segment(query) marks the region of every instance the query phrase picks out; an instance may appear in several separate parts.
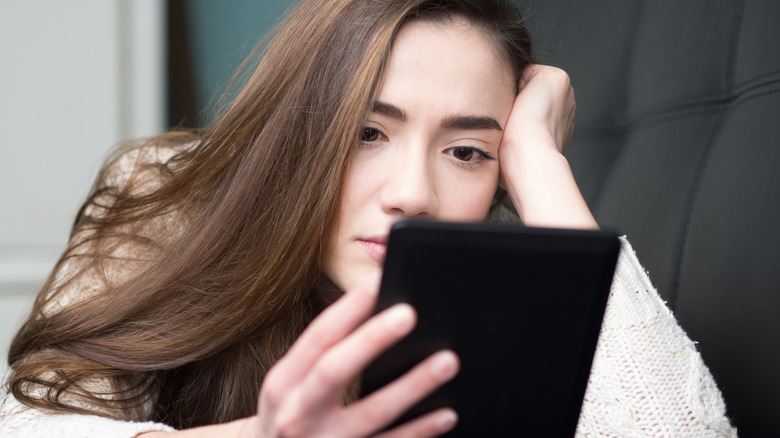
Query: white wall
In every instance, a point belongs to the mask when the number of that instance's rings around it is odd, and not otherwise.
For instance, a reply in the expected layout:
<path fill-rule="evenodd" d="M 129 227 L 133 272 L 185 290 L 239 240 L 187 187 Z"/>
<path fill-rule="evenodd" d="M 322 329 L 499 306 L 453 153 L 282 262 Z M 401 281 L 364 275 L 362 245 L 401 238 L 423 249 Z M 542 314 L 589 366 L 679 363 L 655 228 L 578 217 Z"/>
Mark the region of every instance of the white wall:
<path fill-rule="evenodd" d="M 67 241 L 70 226 L 108 150 L 122 140 L 161 133 L 164 128 L 164 0 L 0 0 L 0 158 L 0 374 L 5 370 L 7 350 L 10 339 Z"/>

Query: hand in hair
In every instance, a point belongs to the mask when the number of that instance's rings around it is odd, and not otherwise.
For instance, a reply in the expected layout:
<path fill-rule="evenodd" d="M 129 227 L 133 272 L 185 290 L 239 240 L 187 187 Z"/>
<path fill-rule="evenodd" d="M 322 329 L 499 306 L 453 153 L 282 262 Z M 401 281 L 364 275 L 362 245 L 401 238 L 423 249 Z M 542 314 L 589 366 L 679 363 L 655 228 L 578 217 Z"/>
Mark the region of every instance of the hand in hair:
<path fill-rule="evenodd" d="M 573 135 L 576 104 L 568 75 L 562 70 L 554 67 L 538 65 L 529 65 L 524 69 L 519 85 L 520 90 L 508 119 L 499 151 L 501 185 L 507 190 L 520 217 L 526 225 L 535 226 L 574 228 L 599 228 L 582 196 L 563 153 Z"/>
<path fill-rule="evenodd" d="M 375 434 L 389 425 L 410 407 L 454 376 L 458 370 L 458 358 L 451 352 L 445 351 L 435 354 L 389 385 L 347 406 L 343 406 L 342 399 L 345 390 L 354 379 L 375 357 L 409 333 L 417 322 L 414 311 L 409 305 L 397 305 L 366 321 L 372 310 L 377 296 L 375 287 L 349 292 L 322 312 L 311 324 L 289 351 L 267 374 L 260 394 L 258 414 L 246 423 L 241 432 L 242 437 L 269 437 L 366 436 Z M 406 436 L 425 437 L 439 435 L 453 427 L 456 418 L 453 410 L 441 409 L 402 425 L 381 435 L 385 437 Z"/>

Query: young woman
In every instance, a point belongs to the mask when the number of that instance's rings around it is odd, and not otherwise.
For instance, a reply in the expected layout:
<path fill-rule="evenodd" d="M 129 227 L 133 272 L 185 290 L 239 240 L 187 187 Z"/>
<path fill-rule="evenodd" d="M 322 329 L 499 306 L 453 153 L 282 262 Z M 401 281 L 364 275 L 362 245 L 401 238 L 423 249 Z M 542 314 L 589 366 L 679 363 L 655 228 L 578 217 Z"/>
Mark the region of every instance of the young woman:
<path fill-rule="evenodd" d="M 376 434 L 421 398 L 458 373 L 458 358 L 452 351 L 440 351 L 385 388 L 356 401 L 352 384 L 369 361 L 409 332 L 415 324 L 414 309 L 402 304 L 371 318 L 389 227 L 399 219 L 421 217 L 457 221 L 483 221 L 495 210 L 496 193 L 506 189 L 522 220 L 529 225 L 597 228 L 562 154 L 573 132 L 574 96 L 566 75 L 559 70 L 532 64 L 529 36 L 512 2 L 495 0 L 303 0 L 285 20 L 246 86 L 201 138 L 173 133 L 124 149 L 106 164 L 78 217 L 69 244 L 11 347 L 9 389 L 0 426 L 4 436 L 164 436 L 364 436 Z M 659 299 L 625 240 L 578 428 L 582 436 L 732 436 L 720 394 L 695 349 Z M 383 436 L 436 436 L 456 426 L 456 412 L 443 408 L 386 432 Z"/>

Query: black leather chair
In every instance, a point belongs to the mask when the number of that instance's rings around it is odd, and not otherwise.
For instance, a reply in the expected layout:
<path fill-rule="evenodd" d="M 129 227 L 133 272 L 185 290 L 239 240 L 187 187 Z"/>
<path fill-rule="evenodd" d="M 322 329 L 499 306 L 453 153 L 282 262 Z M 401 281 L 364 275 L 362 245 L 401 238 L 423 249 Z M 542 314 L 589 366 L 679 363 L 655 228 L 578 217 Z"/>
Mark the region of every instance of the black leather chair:
<path fill-rule="evenodd" d="M 526 3 L 539 60 L 568 70 L 577 94 L 576 132 L 567 154 L 586 198 L 602 226 L 627 234 L 660 292 L 704 357 L 725 397 L 728 411 L 741 436 L 780 436 L 780 2 L 773 0 L 591 0 L 540 0 Z"/>

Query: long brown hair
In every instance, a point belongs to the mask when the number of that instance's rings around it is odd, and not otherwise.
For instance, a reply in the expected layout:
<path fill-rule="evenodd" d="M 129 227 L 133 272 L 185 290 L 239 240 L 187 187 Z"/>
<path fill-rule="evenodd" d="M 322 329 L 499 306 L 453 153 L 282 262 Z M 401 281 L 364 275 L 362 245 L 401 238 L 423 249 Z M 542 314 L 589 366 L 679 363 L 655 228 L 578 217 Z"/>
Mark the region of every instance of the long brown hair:
<path fill-rule="evenodd" d="M 163 421 L 178 428 L 228 421 L 255 413 L 258 391 L 267 370 L 284 354 L 317 311 L 322 261 L 336 223 L 342 181 L 397 30 L 411 18 L 445 22 L 459 16 L 484 30 L 519 79 L 520 69 L 531 60 L 530 41 L 519 14 L 510 0 L 303 0 L 277 28 L 271 42 L 255 50 L 261 60 L 243 88 L 201 137 L 175 132 L 126 146 L 107 161 L 74 224 L 71 240 L 37 298 L 32 312 L 11 344 L 9 389 L 25 405 L 48 411 L 97 414 L 116 418 Z"/>

